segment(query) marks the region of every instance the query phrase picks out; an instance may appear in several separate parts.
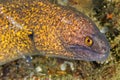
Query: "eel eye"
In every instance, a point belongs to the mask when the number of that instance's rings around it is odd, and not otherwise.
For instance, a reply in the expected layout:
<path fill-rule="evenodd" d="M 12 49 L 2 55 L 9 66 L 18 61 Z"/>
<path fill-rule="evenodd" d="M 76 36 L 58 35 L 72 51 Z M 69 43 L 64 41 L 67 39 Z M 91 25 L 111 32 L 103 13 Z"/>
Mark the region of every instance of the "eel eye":
<path fill-rule="evenodd" d="M 93 41 L 88 35 L 85 39 L 85 45 L 90 46 L 88 47 L 92 46 L 93 42 Z"/>

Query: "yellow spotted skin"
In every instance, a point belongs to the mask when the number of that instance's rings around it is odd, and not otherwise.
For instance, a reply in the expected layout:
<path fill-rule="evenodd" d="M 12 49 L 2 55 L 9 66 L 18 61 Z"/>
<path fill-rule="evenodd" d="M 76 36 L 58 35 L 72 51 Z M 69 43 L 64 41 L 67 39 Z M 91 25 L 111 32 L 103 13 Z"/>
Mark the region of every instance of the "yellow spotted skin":
<path fill-rule="evenodd" d="M 72 8 L 68 8 L 56 5 L 51 3 L 47 0 L 0 0 L 0 65 L 2 65 L 8 62 L 21 58 L 26 55 L 43 55 L 48 56 L 65 58 L 92 61 L 101 60 L 106 59 L 108 54 L 109 54 L 109 48 L 108 43 L 105 37 L 100 32 L 92 21 L 87 17 L 81 13 L 76 11 Z M 85 43 L 85 39 L 87 36 L 91 38 L 87 40 L 86 41 Z"/>
<path fill-rule="evenodd" d="M 67 14 L 62 7 L 59 7 L 45 0 L 11 0 L 1 0 L 0 3 L 0 65 L 4 64 L 10 61 L 20 58 L 24 55 L 28 55 L 43 54 L 45 53 L 47 55 L 52 54 L 53 56 L 60 55 L 66 56 L 66 55 L 70 57 L 73 55 L 68 53 L 63 47 L 58 38 L 59 34 L 57 36 L 56 31 L 56 29 L 62 25 L 65 25 L 58 22 L 60 21 L 62 16 L 66 16 Z M 33 31 L 34 33 L 34 38 L 32 41 L 29 37 L 30 33 L 31 35 Z"/>

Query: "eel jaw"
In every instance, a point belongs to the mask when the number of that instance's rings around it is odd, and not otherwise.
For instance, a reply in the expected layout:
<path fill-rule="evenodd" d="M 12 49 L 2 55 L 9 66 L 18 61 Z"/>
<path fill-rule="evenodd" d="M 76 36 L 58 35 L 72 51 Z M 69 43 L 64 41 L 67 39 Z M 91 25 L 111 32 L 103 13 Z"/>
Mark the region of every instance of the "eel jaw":
<path fill-rule="evenodd" d="M 106 53 L 103 53 L 97 52 L 89 48 L 87 48 L 84 46 L 77 45 L 73 45 L 69 47 L 69 49 L 72 53 L 74 55 L 74 59 L 79 60 L 92 61 L 105 61 L 106 60 L 108 56 L 110 51 L 108 49 L 106 52 L 104 51 Z"/>

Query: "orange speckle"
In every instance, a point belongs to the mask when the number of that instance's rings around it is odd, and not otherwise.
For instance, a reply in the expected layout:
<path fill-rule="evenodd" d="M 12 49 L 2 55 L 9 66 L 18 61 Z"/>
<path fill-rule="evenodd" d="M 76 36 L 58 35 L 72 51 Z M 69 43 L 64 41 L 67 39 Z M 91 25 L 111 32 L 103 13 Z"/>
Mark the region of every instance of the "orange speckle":
<path fill-rule="evenodd" d="M 57 74 L 60 75 L 65 75 L 66 73 L 66 71 L 57 71 Z"/>
<path fill-rule="evenodd" d="M 108 13 L 110 14 L 107 14 L 106 18 L 108 19 L 112 19 L 113 18 L 113 14 L 112 13 Z"/>

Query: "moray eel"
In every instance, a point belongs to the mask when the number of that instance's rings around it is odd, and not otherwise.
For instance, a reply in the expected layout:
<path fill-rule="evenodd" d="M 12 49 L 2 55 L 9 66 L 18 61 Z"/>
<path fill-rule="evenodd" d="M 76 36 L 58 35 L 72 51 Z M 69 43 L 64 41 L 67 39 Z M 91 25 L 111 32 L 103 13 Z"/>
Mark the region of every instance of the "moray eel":
<path fill-rule="evenodd" d="M 50 3 L 49 1 L 45 0 L 0 0 L 0 65 L 6 64 L 6 63 L 24 57 L 22 56 L 41 55 L 55 57 L 70 59 L 76 60 L 95 61 L 102 61 L 106 59 L 108 57 L 110 49 L 109 44 L 104 34 L 101 33 L 93 22 L 86 16 L 82 13 L 77 11 L 74 9 L 69 7 L 65 7 Z"/>

